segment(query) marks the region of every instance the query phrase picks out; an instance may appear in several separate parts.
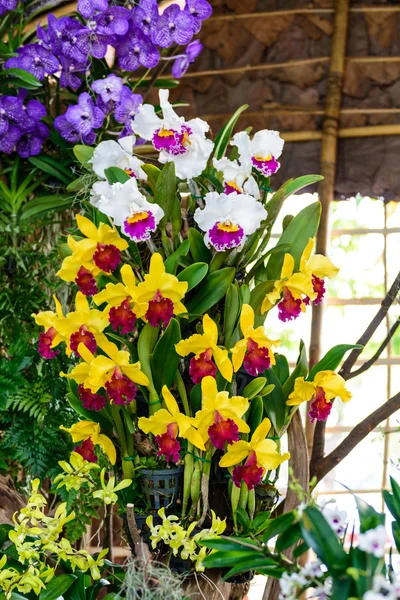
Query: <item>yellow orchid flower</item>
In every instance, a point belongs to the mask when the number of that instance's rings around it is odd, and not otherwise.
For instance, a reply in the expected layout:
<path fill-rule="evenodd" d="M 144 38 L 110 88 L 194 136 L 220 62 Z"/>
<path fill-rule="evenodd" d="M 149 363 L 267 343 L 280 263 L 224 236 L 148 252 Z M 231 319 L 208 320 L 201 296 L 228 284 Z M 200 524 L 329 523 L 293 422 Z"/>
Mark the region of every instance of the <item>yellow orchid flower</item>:
<path fill-rule="evenodd" d="M 167 326 L 171 318 L 176 315 L 182 314 L 187 312 L 186 308 L 181 302 L 188 288 L 188 283 L 184 281 L 180 282 L 175 276 L 166 272 L 162 257 L 159 253 L 155 253 L 151 256 L 149 273 L 145 275 L 143 282 L 139 283 L 136 290 L 135 299 L 137 306 L 137 317 L 143 318 L 156 328 L 161 324 Z"/>
<path fill-rule="evenodd" d="M 274 470 L 283 462 L 290 458 L 290 454 L 286 453 L 282 455 L 278 453 L 277 444 L 271 439 L 266 439 L 271 427 L 271 421 L 266 417 L 256 429 L 253 434 L 250 441 L 243 440 L 235 442 L 230 446 L 228 446 L 227 451 L 221 459 L 218 465 L 229 468 L 237 465 L 233 471 L 232 476 L 232 480 L 237 487 L 240 487 L 242 479 L 247 484 L 249 491 L 261 482 L 263 476 L 267 470 Z M 247 459 L 244 465 L 238 464 Z"/>
<path fill-rule="evenodd" d="M 74 424 L 69 429 L 61 425 L 60 429 L 69 432 L 74 443 L 78 443 L 90 439 L 94 445 L 99 445 L 108 457 L 112 465 L 114 465 L 116 461 L 116 450 L 114 445 L 110 438 L 101 433 L 100 424 L 90 421 L 84 420 Z"/>
<path fill-rule="evenodd" d="M 280 279 L 275 282 L 274 289 L 266 295 L 261 307 L 261 315 L 269 310 L 283 297 L 278 306 L 280 320 L 285 321 L 297 318 L 301 312 L 305 312 L 306 308 L 310 301 L 314 301 L 316 305 L 321 302 L 325 292 L 324 277 L 332 278 L 337 275 L 339 269 L 327 258 L 321 255 L 311 256 L 314 244 L 313 240 L 310 238 L 301 256 L 299 271 L 294 273 L 294 258 L 289 254 L 285 254 Z"/>
<path fill-rule="evenodd" d="M 245 421 L 241 418 L 246 412 L 249 406 L 249 402 L 246 398 L 239 396 L 234 396 L 230 397 L 227 391 L 218 392 L 216 380 L 212 376 L 207 376 L 202 379 L 201 385 L 202 393 L 202 409 L 196 413 L 194 424 L 197 428 L 205 444 L 209 438 L 215 448 L 224 449 L 226 441 L 229 444 L 239 439 L 239 432 L 244 433 L 249 433 L 249 427 Z"/>
<path fill-rule="evenodd" d="M 100 479 L 102 488 L 101 490 L 97 490 L 91 495 L 95 498 L 101 499 L 106 505 L 114 504 L 118 501 L 118 497 L 116 492 L 128 487 L 131 485 L 132 481 L 131 479 L 124 479 L 119 483 L 115 486 L 115 477 L 111 476 L 107 482 L 105 482 L 105 468 L 103 468 L 100 475 Z"/>
<path fill-rule="evenodd" d="M 96 351 L 97 345 L 100 341 L 108 341 L 102 331 L 109 325 L 108 310 L 102 311 L 90 308 L 88 300 L 81 292 L 77 292 L 75 300 L 75 306 L 76 310 L 67 314 L 65 318 L 59 320 L 57 327 L 59 332 L 67 342 L 67 354 L 70 355 L 72 351 L 79 355 L 78 350 L 79 343 L 83 343 L 93 354 Z"/>
<path fill-rule="evenodd" d="M 149 386 L 149 381 L 146 375 L 141 371 L 140 362 L 130 363 L 130 356 L 128 352 L 123 350 L 118 350 L 117 346 L 107 340 L 102 339 L 98 345 L 105 352 L 106 356 L 102 355 L 94 357 L 84 344 L 79 344 L 78 349 L 79 355 L 85 360 L 78 365 L 68 374 L 61 373 L 62 376 L 73 379 L 79 384 L 83 384 L 84 388 L 89 390 L 94 393 L 103 386 L 106 390 L 111 402 L 118 404 L 124 404 L 133 400 L 136 394 L 136 388 L 133 384 L 135 383 L 142 386 Z"/>
<path fill-rule="evenodd" d="M 123 283 L 108 283 L 104 290 L 94 296 L 93 300 L 98 306 L 106 301 L 109 312 L 109 321 L 116 332 L 120 326 L 122 335 L 134 331 L 137 317 L 134 298 L 137 290 L 135 276 L 131 266 L 126 264 L 121 267 L 120 273 Z"/>
<path fill-rule="evenodd" d="M 181 413 L 178 404 L 165 384 L 162 389 L 162 393 L 166 407 L 159 410 L 153 415 L 148 418 L 144 417 L 139 418 L 138 423 L 139 428 L 147 434 L 152 433 L 156 436 L 155 440 L 159 447 L 158 456 L 164 455 L 166 460 L 175 462 L 179 462 L 180 442 L 176 439 L 179 437 L 186 439 L 195 446 L 205 451 L 204 443 L 200 433 L 193 427 L 193 419 Z"/>
<path fill-rule="evenodd" d="M 339 397 L 343 402 L 347 402 L 352 398 L 352 394 L 345 388 L 345 380 L 338 374 L 331 370 L 319 371 L 315 376 L 313 381 L 305 381 L 303 377 L 296 378 L 293 392 L 290 394 L 286 403 L 290 406 L 297 405 L 307 401 L 312 401 L 310 408 L 309 415 L 312 423 L 315 419 L 325 421 L 331 412 L 332 402 L 335 397 Z"/>
<path fill-rule="evenodd" d="M 57 275 L 65 281 L 75 281 L 82 293 L 89 296 L 97 292 L 95 276 L 102 271 L 108 273 L 114 271 L 120 263 L 121 257 L 121 251 L 128 248 L 128 243 L 119 236 L 117 230 L 101 222 L 98 228 L 88 219 L 80 215 L 76 215 L 77 226 L 86 239 L 77 241 L 69 235 L 68 244 L 73 254 L 65 258 Z"/>
<path fill-rule="evenodd" d="M 240 319 L 240 326 L 244 338 L 238 341 L 232 349 L 232 359 L 234 370 L 236 373 L 244 362 L 244 367 L 248 373 L 254 377 L 258 376 L 276 362 L 271 346 L 276 346 L 280 344 L 280 340 L 271 340 L 265 334 L 264 326 L 260 326 L 254 329 L 254 319 L 255 321 L 254 311 L 250 305 L 244 304 L 242 308 Z"/>
<path fill-rule="evenodd" d="M 231 382 L 233 373 L 233 368 L 226 349 L 221 348 L 217 345 L 218 337 L 218 329 L 216 324 L 206 313 L 203 318 L 203 334 L 195 334 L 175 345 L 176 352 L 181 356 L 186 356 L 193 352 L 195 356 L 191 359 L 189 370 L 192 381 L 196 384 L 200 382 L 207 375 L 216 376 L 216 366 L 227 381 Z M 214 365 L 212 358 L 216 361 Z"/>
<path fill-rule="evenodd" d="M 44 311 L 31 315 L 39 327 L 44 327 L 45 331 L 40 333 L 38 343 L 38 351 L 41 356 L 46 359 L 54 358 L 59 352 L 52 350 L 60 343 L 66 341 L 66 338 L 59 332 L 59 324 L 64 318 L 61 304 L 54 294 L 53 297 L 55 304 L 55 312 L 51 311 Z"/>

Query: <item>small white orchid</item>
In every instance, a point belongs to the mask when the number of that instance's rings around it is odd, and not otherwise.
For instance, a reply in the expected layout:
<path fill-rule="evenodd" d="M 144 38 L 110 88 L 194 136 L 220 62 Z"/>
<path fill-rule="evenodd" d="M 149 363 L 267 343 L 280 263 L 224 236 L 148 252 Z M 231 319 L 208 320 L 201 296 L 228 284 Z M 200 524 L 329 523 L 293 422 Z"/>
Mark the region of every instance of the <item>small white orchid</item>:
<path fill-rule="evenodd" d="M 143 194 L 139 191 L 136 179 L 131 178 L 123 184 L 117 183 L 111 185 L 107 182 L 98 182 L 93 185 L 90 203 L 102 212 L 113 219 L 115 225 L 120 226 L 125 234 L 136 242 L 143 241 L 150 238 L 151 234 L 156 230 L 158 224 L 165 214 L 163 210 L 157 203 L 149 203 Z"/>
<path fill-rule="evenodd" d="M 380 558 L 384 557 L 384 549 L 387 539 L 387 534 L 384 525 L 380 525 L 375 528 L 368 530 L 364 533 L 360 533 L 359 538 L 359 549 L 364 551 L 369 554 L 373 554 L 376 558 Z"/>
<path fill-rule="evenodd" d="M 256 201 L 253 197 L 245 194 L 230 194 L 211 192 L 205 195 L 205 209 L 196 208 L 194 219 L 200 228 L 205 232 L 204 241 L 207 245 L 211 245 L 218 251 L 223 251 L 234 247 L 242 248 L 246 237 L 254 232 L 259 228 L 261 223 L 267 216 L 267 212 L 261 203 Z"/>
<path fill-rule="evenodd" d="M 247 132 L 243 131 L 234 135 L 231 144 L 237 146 L 239 153 L 241 164 L 248 167 L 249 163 L 262 174 L 267 177 L 276 173 L 281 164 L 276 160 L 281 156 L 284 144 L 284 140 L 280 137 L 279 132 L 271 130 L 261 130 L 256 133 L 252 139 Z"/>
<path fill-rule="evenodd" d="M 140 168 L 144 163 L 138 158 L 132 155 L 133 148 L 135 144 L 135 136 L 127 136 L 117 141 L 109 140 L 101 142 L 95 149 L 91 161 L 94 172 L 102 179 L 106 179 L 105 170 L 110 167 L 119 167 L 132 177 L 144 180 L 147 179 L 146 173 Z"/>
<path fill-rule="evenodd" d="M 157 115 L 153 106 L 148 104 L 141 105 L 132 123 L 134 133 L 146 140 L 150 140 L 155 148 L 159 153 L 159 161 L 164 164 L 171 161 L 175 163 L 176 173 L 179 178 L 186 179 L 200 175 L 206 166 L 209 157 L 213 149 L 213 144 L 211 140 L 206 139 L 205 135 L 209 130 L 209 125 L 204 121 L 198 118 L 193 119 L 186 122 L 184 118 L 177 115 L 168 100 L 169 90 L 160 90 L 159 94 L 162 113 L 162 119 Z"/>
<path fill-rule="evenodd" d="M 107 505 L 114 504 L 118 501 L 118 497 L 116 492 L 128 487 L 131 485 L 132 481 L 131 479 L 124 479 L 119 483 L 115 486 L 115 477 L 111 476 L 107 482 L 105 482 L 105 468 L 103 468 L 100 475 L 100 479 L 102 487 L 102 489 L 96 491 L 91 495 L 95 498 L 100 499 Z"/>
<path fill-rule="evenodd" d="M 327 504 L 322 510 L 322 514 L 328 522 L 331 527 L 339 538 L 343 536 L 345 532 L 346 528 L 347 520 L 347 513 L 339 509 L 336 505 L 331 509 Z"/>

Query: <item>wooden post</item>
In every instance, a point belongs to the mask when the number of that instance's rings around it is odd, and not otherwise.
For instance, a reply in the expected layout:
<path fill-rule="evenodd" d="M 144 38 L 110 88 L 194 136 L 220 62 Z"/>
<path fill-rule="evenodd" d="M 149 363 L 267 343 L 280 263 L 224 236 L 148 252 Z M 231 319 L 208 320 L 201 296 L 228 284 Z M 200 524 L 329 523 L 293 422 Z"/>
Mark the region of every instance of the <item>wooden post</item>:
<path fill-rule="evenodd" d="M 336 0 L 336 5 L 333 37 L 326 98 L 324 116 L 321 146 L 320 173 L 325 178 L 320 183 L 318 188 L 319 198 L 322 205 L 321 221 L 316 238 L 316 253 L 326 254 L 328 246 L 328 230 L 329 208 L 334 196 L 334 188 L 336 173 L 339 124 L 344 76 L 350 0 Z M 312 308 L 311 338 L 310 349 L 310 367 L 320 360 L 321 346 L 322 318 L 324 305 L 321 304 Z M 314 427 L 307 419 L 306 432 L 310 456 L 311 454 L 314 435 Z"/>

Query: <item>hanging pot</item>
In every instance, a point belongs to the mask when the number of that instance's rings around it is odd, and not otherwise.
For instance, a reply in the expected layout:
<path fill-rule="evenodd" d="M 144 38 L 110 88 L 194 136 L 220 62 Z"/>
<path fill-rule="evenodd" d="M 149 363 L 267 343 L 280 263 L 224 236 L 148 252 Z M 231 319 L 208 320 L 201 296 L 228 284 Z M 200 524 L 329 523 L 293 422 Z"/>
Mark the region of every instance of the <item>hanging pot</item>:
<path fill-rule="evenodd" d="M 146 500 L 153 510 L 157 510 L 164 507 L 176 505 L 181 498 L 182 492 L 184 467 L 178 467 L 174 469 L 160 469 L 156 470 L 144 469 L 140 469 L 141 478 L 140 480 Z"/>

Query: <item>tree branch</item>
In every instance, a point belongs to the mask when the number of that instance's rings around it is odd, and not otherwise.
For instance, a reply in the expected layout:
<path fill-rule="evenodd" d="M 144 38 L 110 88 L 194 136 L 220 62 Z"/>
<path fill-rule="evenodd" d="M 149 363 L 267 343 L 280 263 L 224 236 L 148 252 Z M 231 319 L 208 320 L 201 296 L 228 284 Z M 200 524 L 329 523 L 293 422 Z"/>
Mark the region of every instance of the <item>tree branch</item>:
<path fill-rule="evenodd" d="M 382 321 L 386 316 L 390 307 L 396 299 L 400 289 L 400 272 L 399 272 L 391 287 L 383 300 L 380 308 L 373 319 L 357 342 L 364 347 L 371 338 Z M 339 372 L 339 373 L 345 380 L 349 379 L 351 370 L 364 348 L 353 349 L 343 364 Z"/>
<path fill-rule="evenodd" d="M 400 324 L 400 319 L 397 319 L 390 329 L 386 337 L 374 355 L 356 370 L 349 373 L 346 379 L 348 380 L 353 378 L 361 374 L 369 369 L 376 361 L 382 353 L 390 341 Z"/>
<path fill-rule="evenodd" d="M 339 445 L 339 446 L 328 455 L 324 459 L 314 466 L 314 470 L 311 474 L 312 477 L 316 475 L 318 482 L 348 455 L 361 441 L 383 421 L 396 412 L 400 407 L 400 391 L 378 409 L 377 409 L 357 425 Z"/>

